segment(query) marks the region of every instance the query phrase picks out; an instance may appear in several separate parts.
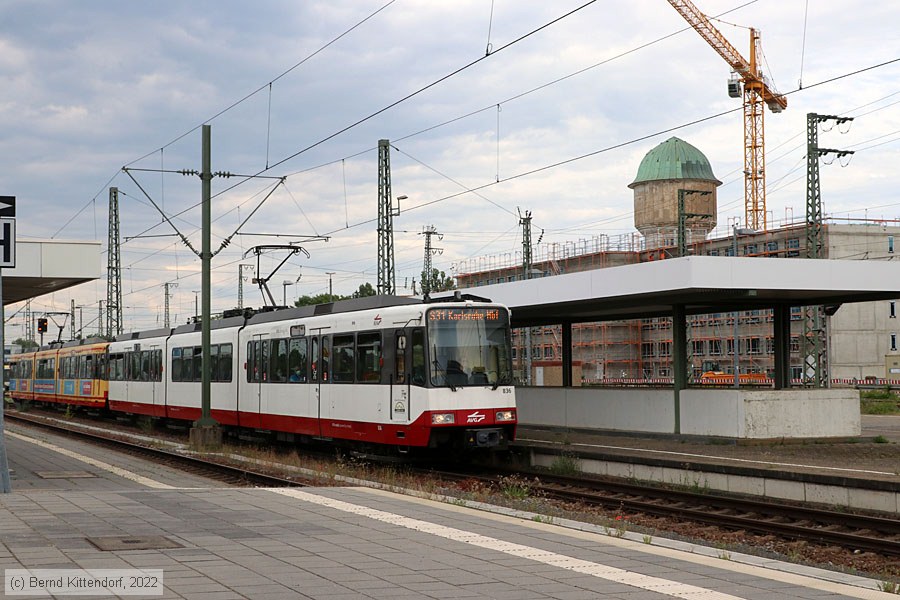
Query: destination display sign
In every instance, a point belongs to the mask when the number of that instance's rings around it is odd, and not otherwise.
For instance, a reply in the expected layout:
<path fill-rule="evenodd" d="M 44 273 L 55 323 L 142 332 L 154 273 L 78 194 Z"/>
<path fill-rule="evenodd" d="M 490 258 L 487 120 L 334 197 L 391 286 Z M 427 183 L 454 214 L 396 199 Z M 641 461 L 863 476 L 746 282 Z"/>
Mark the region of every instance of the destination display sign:
<path fill-rule="evenodd" d="M 501 310 L 497 308 L 443 308 L 441 309 L 430 309 L 428 312 L 428 320 L 433 322 L 450 321 L 501 321 Z"/>

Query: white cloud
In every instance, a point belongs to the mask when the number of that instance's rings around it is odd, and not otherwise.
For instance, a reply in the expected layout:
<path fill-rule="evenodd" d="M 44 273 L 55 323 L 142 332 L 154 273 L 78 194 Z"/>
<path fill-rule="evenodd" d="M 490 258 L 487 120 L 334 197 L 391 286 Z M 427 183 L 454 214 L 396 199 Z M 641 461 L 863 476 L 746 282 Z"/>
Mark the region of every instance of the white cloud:
<path fill-rule="evenodd" d="M 11 2 L 0 25 L 0 159 L 0 193 L 19 197 L 19 231 L 26 236 L 49 236 L 87 205 L 59 237 L 106 239 L 107 185 L 122 189 L 122 236 L 165 235 L 128 241 L 122 247 L 128 326 L 142 328 L 158 324 L 164 281 L 178 281 L 173 303 L 182 318 L 192 313 L 199 261 L 172 233 L 133 182 L 117 170 L 125 164 L 146 169 L 197 169 L 201 162 L 199 125 L 257 89 L 262 90 L 211 121 L 213 169 L 250 175 L 279 162 L 267 175 L 291 175 L 244 227 L 244 233 L 329 234 L 329 242 L 308 242 L 311 258 L 293 256 L 269 283 L 276 298 L 285 280 L 303 276 L 288 292 L 311 294 L 327 290 L 330 271 L 336 292 L 349 293 L 365 282 L 376 283 L 377 140 L 392 139 L 392 195 L 408 195 L 394 224 L 398 285 L 420 276 L 423 250 L 422 226 L 433 225 L 445 235 L 434 265 L 448 272 L 461 261 L 511 256 L 522 249 L 517 210 L 529 210 L 548 244 L 633 233 L 631 183 L 644 153 L 674 134 L 704 151 L 721 181 L 719 227 L 743 213 L 743 132 L 741 111 L 658 135 L 654 133 L 741 106 L 725 93 L 728 65 L 691 29 L 663 0 L 613 1 L 595 4 L 503 50 L 504 45 L 581 4 L 576 2 L 503 1 L 485 2 L 399 1 L 268 87 L 267 83 L 384 4 L 380 2 L 160 2 L 144 5 L 101 0 L 90 4 Z M 819 82 L 896 57 L 900 8 L 888 3 L 818 1 L 811 4 L 803 47 L 804 4 L 762 0 L 723 16 L 723 21 L 760 28 L 767 67 L 782 91 L 793 91 L 802 75 L 805 90 L 790 94 L 788 111 L 766 115 L 770 212 L 777 221 L 805 210 L 805 113 L 840 113 L 888 97 L 859 111 L 850 133 L 821 132 L 821 143 L 859 150 L 848 167 L 822 166 L 824 212 L 863 216 L 868 208 L 885 216 L 900 214 L 895 197 L 900 128 L 896 64 L 816 87 Z M 172 220 L 199 248 L 199 182 L 195 177 L 140 171 L 132 174 L 167 213 L 187 212 Z M 238 266 L 249 247 L 295 239 L 239 235 L 214 259 L 214 309 L 235 303 Z M 269 181 L 258 180 L 227 191 L 214 199 L 214 241 L 227 237 L 254 208 Z M 95 306 L 106 291 L 102 281 L 36 302 Z M 322 143 L 328 137 L 479 57 L 480 63 Z M 748 29 L 716 24 L 742 54 L 748 51 Z M 725 0 L 697 1 L 711 16 L 739 5 Z M 266 276 L 284 256 L 273 252 L 259 259 Z M 238 182 L 233 178 L 213 181 L 217 193 Z M 260 293 L 247 283 L 243 294 L 258 304 Z"/>

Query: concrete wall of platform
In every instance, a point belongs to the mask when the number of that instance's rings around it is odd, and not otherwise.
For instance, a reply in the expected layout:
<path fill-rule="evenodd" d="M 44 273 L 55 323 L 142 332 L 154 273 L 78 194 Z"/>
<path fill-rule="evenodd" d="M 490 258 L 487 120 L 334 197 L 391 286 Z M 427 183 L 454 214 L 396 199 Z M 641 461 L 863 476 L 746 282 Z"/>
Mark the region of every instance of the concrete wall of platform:
<path fill-rule="evenodd" d="M 702 390 L 688 389 L 680 393 L 680 434 L 737 439 L 789 439 L 857 437 L 862 433 L 858 391 L 833 389 L 761 390 Z M 516 388 L 519 422 L 527 425 L 608 431 L 659 434 L 675 434 L 675 406 L 673 390 L 522 387 Z"/>

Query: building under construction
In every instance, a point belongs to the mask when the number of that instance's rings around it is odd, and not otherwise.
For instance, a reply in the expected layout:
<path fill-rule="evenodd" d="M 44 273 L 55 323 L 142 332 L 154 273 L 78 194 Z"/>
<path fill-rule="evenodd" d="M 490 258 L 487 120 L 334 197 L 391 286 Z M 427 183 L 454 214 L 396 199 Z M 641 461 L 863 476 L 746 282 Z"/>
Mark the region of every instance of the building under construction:
<path fill-rule="evenodd" d="M 720 185 L 703 153 L 674 136 L 649 152 L 641 162 L 635 180 L 628 186 L 634 191 L 634 219 L 637 233 L 616 237 L 601 235 L 562 244 L 544 244 L 533 248 L 530 277 L 542 277 L 670 258 L 681 254 L 773 258 L 807 256 L 807 227 L 804 220 L 766 231 L 755 232 L 734 227 L 726 237 L 710 237 L 716 225 L 716 188 Z M 822 340 L 823 369 L 832 380 L 900 379 L 897 308 L 894 300 L 817 308 L 816 333 Z M 672 377 L 672 330 L 669 318 L 577 324 L 573 326 L 573 364 L 585 383 L 667 380 Z M 770 374 L 774 367 L 774 343 L 769 310 L 689 316 L 688 345 L 690 372 L 695 381 L 706 371 L 733 374 L 736 365 L 740 374 Z M 822 223 L 822 245 L 825 259 L 892 260 L 900 222 L 871 220 L 839 223 L 831 220 Z M 513 347 L 516 370 L 522 382 L 551 383 L 543 374 L 547 365 L 560 364 L 562 335 L 556 326 L 514 332 Z M 519 253 L 463 261 L 457 268 L 457 284 L 462 288 L 526 279 Z M 791 315 L 791 374 L 796 383 L 808 381 L 807 350 L 809 311 L 794 309 Z M 526 338 L 531 340 L 531 354 L 527 352 Z"/>

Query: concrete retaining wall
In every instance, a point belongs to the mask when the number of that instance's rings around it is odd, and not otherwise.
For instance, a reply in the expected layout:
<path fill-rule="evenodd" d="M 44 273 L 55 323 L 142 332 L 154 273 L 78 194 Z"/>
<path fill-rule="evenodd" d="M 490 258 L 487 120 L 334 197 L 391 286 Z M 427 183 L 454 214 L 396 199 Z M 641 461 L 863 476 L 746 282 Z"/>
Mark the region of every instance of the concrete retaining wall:
<path fill-rule="evenodd" d="M 529 425 L 642 433 L 683 434 L 741 439 L 820 438 L 856 437 L 862 434 L 858 392 L 854 390 L 824 389 L 772 390 L 683 390 L 680 394 L 680 432 L 676 432 L 674 395 L 672 390 L 646 389 L 623 389 L 520 387 L 516 389 L 519 421 Z"/>
<path fill-rule="evenodd" d="M 779 500 L 788 500 L 828 505 L 833 510 L 837 507 L 846 507 L 861 510 L 879 511 L 896 515 L 900 509 L 900 494 L 895 492 L 861 488 L 843 485 L 831 485 L 769 477 L 708 472 L 689 469 L 648 465 L 633 462 L 618 462 L 580 458 L 579 469 L 582 473 L 588 473 L 631 480 L 661 482 L 689 488 L 712 490 L 736 494 L 759 496 Z M 559 456 L 555 453 L 545 453 L 538 449 L 532 449 L 532 465 L 552 469 Z"/>

